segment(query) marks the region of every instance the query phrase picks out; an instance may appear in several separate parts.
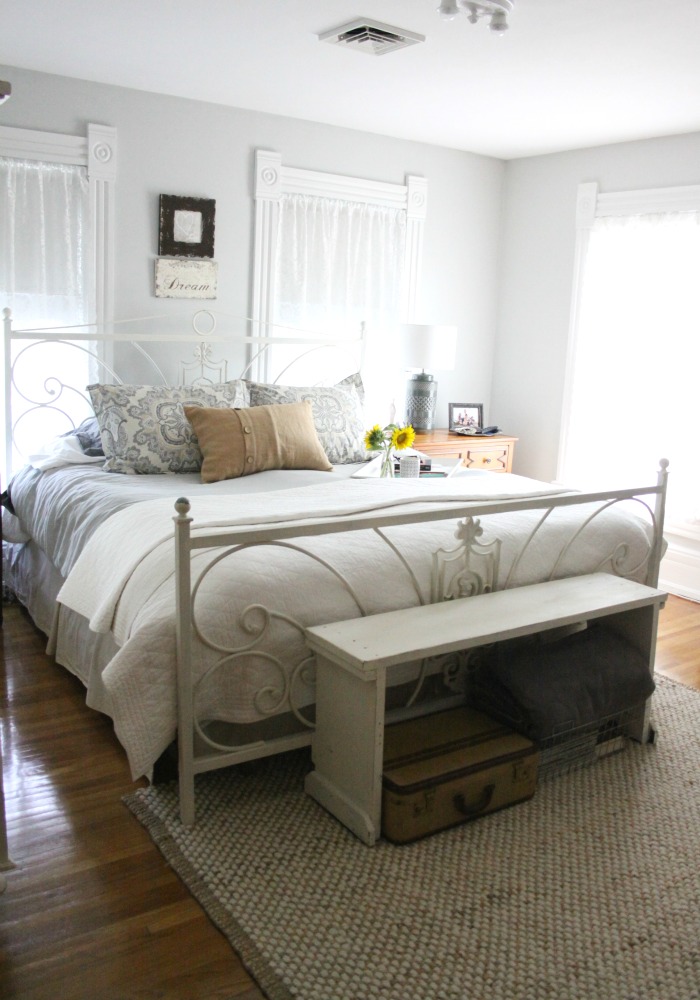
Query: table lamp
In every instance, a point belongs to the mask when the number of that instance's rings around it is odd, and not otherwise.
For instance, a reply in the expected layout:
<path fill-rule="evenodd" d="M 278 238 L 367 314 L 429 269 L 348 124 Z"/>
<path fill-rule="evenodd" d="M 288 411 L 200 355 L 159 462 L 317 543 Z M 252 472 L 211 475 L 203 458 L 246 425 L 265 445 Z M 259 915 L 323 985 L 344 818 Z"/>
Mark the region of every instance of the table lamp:
<path fill-rule="evenodd" d="M 457 326 L 405 324 L 401 328 L 402 355 L 405 368 L 421 370 L 409 376 L 407 383 L 406 402 L 406 422 L 411 424 L 416 431 L 427 431 L 433 429 L 438 382 L 428 370 L 453 370 L 455 362 L 457 333 Z"/>

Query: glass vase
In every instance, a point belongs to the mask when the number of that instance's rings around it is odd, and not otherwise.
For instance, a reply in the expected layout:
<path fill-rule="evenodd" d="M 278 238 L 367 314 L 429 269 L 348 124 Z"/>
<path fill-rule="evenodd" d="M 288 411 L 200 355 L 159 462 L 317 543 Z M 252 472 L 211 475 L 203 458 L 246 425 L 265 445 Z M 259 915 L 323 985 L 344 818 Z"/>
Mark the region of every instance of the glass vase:
<path fill-rule="evenodd" d="M 380 472 L 380 477 L 385 478 L 394 478 L 394 457 L 392 451 L 386 451 L 383 457 Z"/>

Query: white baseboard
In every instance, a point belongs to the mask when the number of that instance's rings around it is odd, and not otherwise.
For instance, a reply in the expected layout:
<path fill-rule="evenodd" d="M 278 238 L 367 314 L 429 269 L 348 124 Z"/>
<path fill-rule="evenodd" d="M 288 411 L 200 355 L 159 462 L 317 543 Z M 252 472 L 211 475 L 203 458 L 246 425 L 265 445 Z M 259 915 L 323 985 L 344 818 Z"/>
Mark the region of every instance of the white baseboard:
<path fill-rule="evenodd" d="M 664 532 L 668 547 L 660 566 L 659 588 L 665 590 L 674 595 L 700 603 L 700 540 L 685 534 L 675 534 L 672 529 Z"/>

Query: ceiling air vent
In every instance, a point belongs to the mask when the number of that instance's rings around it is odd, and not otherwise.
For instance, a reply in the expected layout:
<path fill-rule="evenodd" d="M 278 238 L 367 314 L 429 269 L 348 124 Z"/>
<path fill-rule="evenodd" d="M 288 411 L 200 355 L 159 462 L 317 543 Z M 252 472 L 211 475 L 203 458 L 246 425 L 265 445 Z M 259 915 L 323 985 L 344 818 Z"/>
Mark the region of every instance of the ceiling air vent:
<path fill-rule="evenodd" d="M 424 36 L 362 17 L 337 28 L 318 35 L 318 40 L 379 56 L 426 40 Z"/>

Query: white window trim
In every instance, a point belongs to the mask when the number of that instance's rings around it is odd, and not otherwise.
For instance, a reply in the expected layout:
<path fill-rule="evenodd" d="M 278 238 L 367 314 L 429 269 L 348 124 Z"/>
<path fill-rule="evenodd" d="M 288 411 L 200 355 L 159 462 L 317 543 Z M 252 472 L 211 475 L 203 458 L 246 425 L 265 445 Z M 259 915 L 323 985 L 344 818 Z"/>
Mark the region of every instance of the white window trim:
<path fill-rule="evenodd" d="M 88 123 L 85 136 L 80 136 L 0 126 L 0 156 L 29 160 L 86 166 L 88 175 L 91 231 L 91 251 L 95 280 L 93 309 L 95 322 L 103 328 L 114 319 L 114 258 L 115 198 L 117 155 L 117 130 L 112 127 Z"/>
<path fill-rule="evenodd" d="M 275 256 L 279 205 L 283 194 L 294 193 L 380 205 L 406 210 L 407 220 L 405 262 L 405 298 L 402 306 L 403 320 L 410 321 L 414 315 L 421 275 L 423 236 L 427 205 L 427 179 L 407 174 L 405 184 L 401 185 L 292 167 L 283 164 L 281 154 L 274 151 L 257 149 L 255 155 L 255 232 L 253 282 L 251 316 L 253 323 L 252 336 L 264 336 L 269 334 L 273 316 L 274 293 L 272 267 Z"/>

